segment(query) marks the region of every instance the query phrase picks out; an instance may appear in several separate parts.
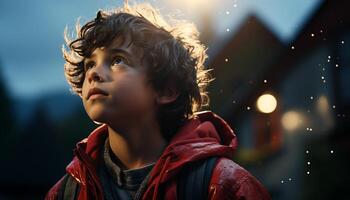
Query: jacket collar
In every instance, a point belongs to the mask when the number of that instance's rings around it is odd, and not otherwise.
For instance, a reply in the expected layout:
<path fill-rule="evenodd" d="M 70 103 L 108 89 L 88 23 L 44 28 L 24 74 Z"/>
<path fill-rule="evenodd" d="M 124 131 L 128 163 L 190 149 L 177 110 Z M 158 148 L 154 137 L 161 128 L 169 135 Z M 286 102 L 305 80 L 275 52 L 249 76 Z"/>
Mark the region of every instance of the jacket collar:
<path fill-rule="evenodd" d="M 174 176 L 180 171 L 182 167 L 190 162 L 192 162 L 214 156 L 233 158 L 233 155 L 238 145 L 236 136 L 228 124 L 221 118 L 215 114 L 209 111 L 202 112 L 198 112 L 193 119 L 187 121 L 171 140 L 169 144 L 160 157 L 151 173 L 151 179 L 159 176 L 161 169 L 166 168 L 166 173 L 158 180 L 161 184 Z"/>
<path fill-rule="evenodd" d="M 221 118 L 210 111 L 198 112 L 193 118 L 186 121 L 185 123 L 171 140 L 151 171 L 148 187 L 144 197 L 157 196 L 159 185 L 164 183 L 178 174 L 182 167 L 188 163 L 214 156 L 228 157 L 232 159 L 234 151 L 237 147 L 237 139 L 234 133 L 227 123 Z M 74 159 L 67 167 L 67 172 L 71 174 L 78 181 L 84 185 L 93 182 L 99 187 L 101 187 L 99 181 L 96 171 L 101 157 L 105 139 L 108 135 L 108 126 L 104 124 L 97 128 L 85 139 L 79 142 L 76 146 Z"/>

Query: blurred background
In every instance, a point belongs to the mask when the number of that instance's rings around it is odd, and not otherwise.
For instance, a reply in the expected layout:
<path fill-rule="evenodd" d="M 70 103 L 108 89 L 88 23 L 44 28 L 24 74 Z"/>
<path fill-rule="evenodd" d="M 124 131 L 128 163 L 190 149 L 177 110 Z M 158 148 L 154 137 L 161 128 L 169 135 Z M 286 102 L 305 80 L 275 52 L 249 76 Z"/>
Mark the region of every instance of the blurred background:
<path fill-rule="evenodd" d="M 214 69 L 213 73 L 216 78 L 209 88 L 209 94 L 211 98 L 211 109 L 230 123 L 239 139 L 239 148 L 236 154 L 236 161 L 246 168 L 264 184 L 271 194 L 272 198 L 278 200 L 301 199 L 346 199 L 349 190 L 350 166 L 350 128 L 350 2 L 345 0 L 190 0 L 149 0 L 148 2 L 157 7 L 165 14 L 172 13 L 178 17 L 192 21 L 199 27 L 202 40 L 208 47 L 208 66 Z M 64 61 L 61 54 L 64 26 L 73 27 L 78 17 L 84 22 L 94 17 L 98 9 L 103 8 L 109 9 L 121 5 L 122 1 L 112 0 L 77 0 L 73 1 L 7 0 L 0 2 L 0 155 L 0 199 L 42 199 L 47 191 L 65 172 L 65 166 L 72 160 L 74 144 L 85 137 L 96 127 L 86 115 L 79 97 L 71 93 L 64 77 L 63 68 Z"/>

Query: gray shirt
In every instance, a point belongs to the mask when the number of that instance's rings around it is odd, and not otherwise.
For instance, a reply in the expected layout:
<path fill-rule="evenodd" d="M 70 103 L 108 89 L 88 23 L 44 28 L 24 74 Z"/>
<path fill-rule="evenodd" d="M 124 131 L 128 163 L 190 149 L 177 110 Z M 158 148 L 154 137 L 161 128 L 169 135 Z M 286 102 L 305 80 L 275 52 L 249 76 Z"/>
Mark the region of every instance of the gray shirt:
<path fill-rule="evenodd" d="M 148 180 L 149 174 L 155 164 L 156 163 L 152 163 L 143 167 L 135 169 L 122 169 L 122 165 L 120 161 L 110 150 L 109 139 L 107 138 L 104 146 L 103 157 L 105 166 L 101 167 L 100 174 L 102 184 L 105 194 L 107 200 L 114 199 L 112 200 L 119 199 L 127 200 L 136 199 L 141 199 L 142 195 L 146 188 L 146 185 Z"/>

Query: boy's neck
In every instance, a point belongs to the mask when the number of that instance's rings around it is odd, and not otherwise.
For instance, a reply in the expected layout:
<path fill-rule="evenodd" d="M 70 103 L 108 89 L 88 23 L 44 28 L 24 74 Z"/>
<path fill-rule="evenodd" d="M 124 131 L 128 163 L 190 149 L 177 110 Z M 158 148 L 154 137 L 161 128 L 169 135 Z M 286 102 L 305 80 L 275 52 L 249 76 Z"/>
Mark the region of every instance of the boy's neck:
<path fill-rule="evenodd" d="M 116 131 L 112 126 L 108 126 L 109 141 L 112 152 L 122 163 L 124 165 L 123 168 L 130 169 L 139 168 L 151 163 L 156 162 L 164 150 L 167 144 L 166 140 L 162 136 L 158 124 L 154 126 L 143 127 L 139 127 L 135 128 L 135 126 L 131 129 L 125 129 L 121 132 Z"/>

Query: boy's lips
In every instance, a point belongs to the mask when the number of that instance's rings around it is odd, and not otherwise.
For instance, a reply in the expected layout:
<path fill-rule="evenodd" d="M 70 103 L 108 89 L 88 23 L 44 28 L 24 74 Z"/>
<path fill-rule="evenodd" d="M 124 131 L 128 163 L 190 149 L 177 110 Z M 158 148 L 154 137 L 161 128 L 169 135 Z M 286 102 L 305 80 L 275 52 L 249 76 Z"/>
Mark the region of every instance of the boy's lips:
<path fill-rule="evenodd" d="M 97 95 L 97 94 L 106 96 L 109 94 L 103 90 L 99 88 L 91 88 L 88 93 L 87 98 L 88 99 L 93 95 Z"/>

